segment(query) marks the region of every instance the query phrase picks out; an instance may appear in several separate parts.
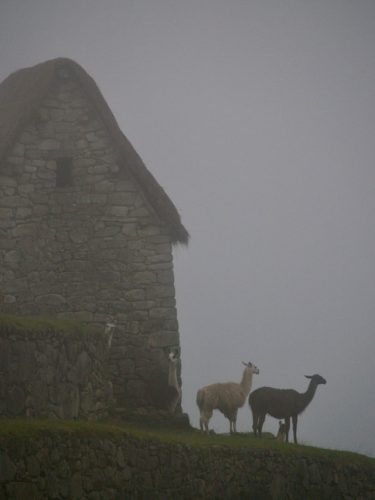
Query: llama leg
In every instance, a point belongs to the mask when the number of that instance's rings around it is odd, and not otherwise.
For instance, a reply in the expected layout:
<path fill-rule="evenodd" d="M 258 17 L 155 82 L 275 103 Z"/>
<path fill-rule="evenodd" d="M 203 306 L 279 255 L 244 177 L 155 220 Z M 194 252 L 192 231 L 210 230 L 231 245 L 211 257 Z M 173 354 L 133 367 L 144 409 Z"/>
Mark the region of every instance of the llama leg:
<path fill-rule="evenodd" d="M 231 433 L 236 433 L 236 427 L 237 411 L 236 411 L 231 415 L 230 419 L 231 425 Z"/>
<path fill-rule="evenodd" d="M 206 433 L 209 434 L 208 421 L 209 420 L 205 420 L 204 423 L 204 428 Z"/>
<path fill-rule="evenodd" d="M 255 432 L 258 437 L 260 436 L 260 414 L 258 414 L 256 418 L 256 428 Z"/>
<path fill-rule="evenodd" d="M 258 423 L 258 415 L 253 411 L 252 410 L 253 422 L 253 423 L 252 427 L 253 431 L 255 437 L 257 435 Z"/>
<path fill-rule="evenodd" d="M 265 419 L 266 415 L 265 414 L 261 414 L 259 417 L 258 428 L 259 437 L 261 437 L 262 433 L 262 429 Z"/>
<path fill-rule="evenodd" d="M 234 431 L 236 434 L 237 430 L 236 426 L 237 420 L 237 414 L 238 410 L 236 410 L 234 416 Z"/>
<path fill-rule="evenodd" d="M 204 422 L 202 414 L 200 414 L 200 419 L 199 421 L 200 425 L 200 429 L 203 433 L 204 429 Z"/>
<path fill-rule="evenodd" d="M 204 411 L 205 410 L 200 410 L 200 421 L 199 419 L 200 426 L 200 430 L 203 432 L 207 431 L 208 433 L 208 420 L 207 416 Z"/>
<path fill-rule="evenodd" d="M 201 430 L 206 433 L 208 434 L 209 433 L 208 426 L 208 418 L 205 416 L 204 415 L 201 419 L 202 423 Z"/>
<path fill-rule="evenodd" d="M 209 433 L 209 427 L 208 429 L 209 420 L 211 419 L 212 415 L 212 410 L 204 413 L 204 425 L 205 431 L 208 435 Z"/>
<path fill-rule="evenodd" d="M 285 432 L 286 438 L 286 442 L 289 442 L 289 437 L 290 421 L 290 417 L 286 417 L 288 418 L 285 418 L 286 431 Z"/>
<path fill-rule="evenodd" d="M 201 415 L 200 420 L 200 430 L 203 432 L 208 432 L 208 423 L 204 415 Z"/>
<path fill-rule="evenodd" d="M 236 431 L 235 421 L 233 417 L 231 417 L 229 421 L 230 421 L 230 434 L 234 434 Z"/>
<path fill-rule="evenodd" d="M 297 425 L 298 415 L 293 415 L 292 417 L 293 431 L 294 443 L 297 444 Z"/>

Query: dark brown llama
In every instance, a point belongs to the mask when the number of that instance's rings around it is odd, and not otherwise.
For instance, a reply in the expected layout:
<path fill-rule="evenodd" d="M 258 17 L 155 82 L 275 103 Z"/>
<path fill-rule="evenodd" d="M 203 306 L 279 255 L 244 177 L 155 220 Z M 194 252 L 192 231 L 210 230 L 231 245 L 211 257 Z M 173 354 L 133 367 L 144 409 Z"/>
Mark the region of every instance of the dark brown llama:
<path fill-rule="evenodd" d="M 254 435 L 261 436 L 262 428 L 267 413 L 276 419 L 285 419 L 286 429 L 286 442 L 288 442 L 288 438 L 290 426 L 290 418 L 292 418 L 293 428 L 294 442 L 297 443 L 297 425 L 298 415 L 303 412 L 312 400 L 319 384 L 326 384 L 326 380 L 318 374 L 310 376 L 304 376 L 310 380 L 306 393 L 300 393 L 292 389 L 279 389 L 268 387 L 261 387 L 252 392 L 249 397 L 249 403 L 253 417 L 253 427 Z"/>

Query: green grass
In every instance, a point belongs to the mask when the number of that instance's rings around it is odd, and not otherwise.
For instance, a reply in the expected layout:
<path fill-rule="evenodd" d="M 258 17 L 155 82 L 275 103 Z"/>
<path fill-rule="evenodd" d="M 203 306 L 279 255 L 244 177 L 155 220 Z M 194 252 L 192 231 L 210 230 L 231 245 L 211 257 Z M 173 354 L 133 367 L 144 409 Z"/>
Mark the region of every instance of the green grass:
<path fill-rule="evenodd" d="M 78 321 L 58 319 L 59 318 L 44 316 L 22 316 L 0 315 L 0 331 L 7 333 L 22 333 L 31 336 L 35 334 L 55 332 L 56 333 L 60 333 L 64 335 L 79 336 L 86 334 L 96 333 L 96 329 Z"/>
<path fill-rule="evenodd" d="M 298 455 L 328 461 L 332 461 L 347 465 L 360 465 L 375 466 L 375 459 L 367 456 L 345 451 L 327 449 L 310 446 L 281 443 L 269 437 L 256 438 L 251 434 L 238 434 L 233 436 L 221 434 L 205 435 L 194 429 L 180 430 L 155 429 L 130 423 L 121 424 L 80 421 L 47 420 L 9 419 L 0 419 L 0 439 L 10 437 L 23 439 L 37 436 L 46 433 L 54 433 L 103 438 L 104 436 L 123 438 L 127 436 L 143 440 L 150 440 L 175 445 L 182 444 L 194 448 L 208 449 L 213 448 L 248 449 L 273 452 L 282 454 L 286 456 Z"/>
<path fill-rule="evenodd" d="M 124 434 L 124 430 L 115 425 L 86 421 L 54 420 L 47 419 L 43 420 L 20 418 L 10 419 L 0 418 L 0 438 L 11 437 L 26 439 L 34 437 L 44 433 L 59 433 L 83 435 L 96 435 L 101 437 L 104 435 Z"/>

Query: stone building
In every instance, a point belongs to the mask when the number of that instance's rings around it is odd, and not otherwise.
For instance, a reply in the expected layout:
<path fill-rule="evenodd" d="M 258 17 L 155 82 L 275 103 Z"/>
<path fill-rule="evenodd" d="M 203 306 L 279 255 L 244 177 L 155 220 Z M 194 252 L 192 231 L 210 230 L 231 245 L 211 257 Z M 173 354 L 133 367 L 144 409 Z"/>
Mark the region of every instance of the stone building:
<path fill-rule="evenodd" d="M 122 132 L 94 80 L 76 63 L 69 59 L 59 58 L 17 71 L 0 83 L 0 312 L 24 315 L 51 315 L 96 324 L 105 323 L 110 316 L 116 318 L 117 324 L 111 350 L 110 363 L 114 393 L 117 404 L 135 407 L 150 405 L 148 383 L 157 373 L 164 376 L 167 368 L 166 350 L 180 345 L 175 299 L 172 248 L 175 244 L 188 244 L 188 234 L 173 203 L 149 171 Z"/>

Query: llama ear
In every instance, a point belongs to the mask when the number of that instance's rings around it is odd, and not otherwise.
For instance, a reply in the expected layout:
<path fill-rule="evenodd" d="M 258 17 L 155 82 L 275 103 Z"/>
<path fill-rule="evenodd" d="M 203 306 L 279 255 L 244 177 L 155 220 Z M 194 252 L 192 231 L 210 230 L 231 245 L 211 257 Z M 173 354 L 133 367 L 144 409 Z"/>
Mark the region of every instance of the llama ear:
<path fill-rule="evenodd" d="M 305 375 L 306 378 L 311 379 L 314 377 L 312 376 Z"/>

